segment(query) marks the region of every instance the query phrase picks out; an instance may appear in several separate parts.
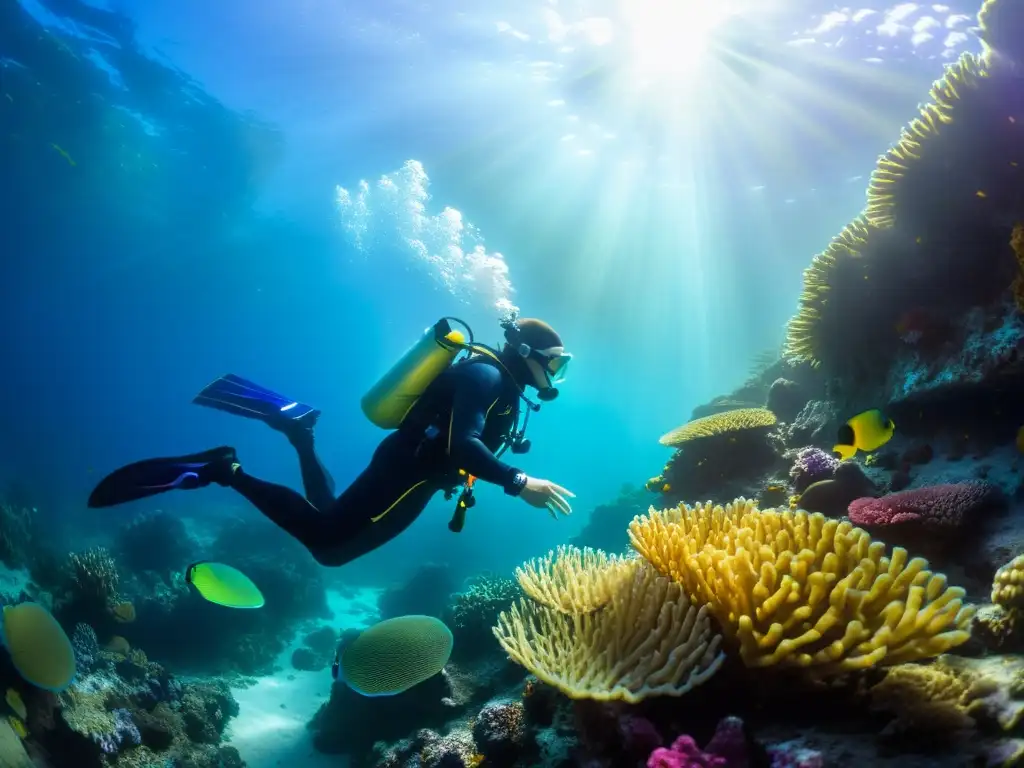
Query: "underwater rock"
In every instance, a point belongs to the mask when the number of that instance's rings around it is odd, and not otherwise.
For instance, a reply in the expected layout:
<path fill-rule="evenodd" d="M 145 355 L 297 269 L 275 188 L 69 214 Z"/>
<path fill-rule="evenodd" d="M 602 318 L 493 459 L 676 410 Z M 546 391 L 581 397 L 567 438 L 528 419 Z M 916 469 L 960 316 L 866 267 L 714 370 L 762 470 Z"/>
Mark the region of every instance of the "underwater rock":
<path fill-rule="evenodd" d="M 473 768 L 481 764 L 481 757 L 477 752 L 471 733 L 463 727 L 456 727 L 444 735 L 430 729 L 425 728 L 418 731 L 413 738 L 403 740 L 390 747 L 381 744 L 375 749 L 372 757 L 374 768 L 404 768 L 415 765 L 421 768 Z"/>
<path fill-rule="evenodd" d="M 324 669 L 332 663 L 339 644 L 339 635 L 332 627 L 323 627 L 306 635 L 303 640 L 303 645 L 293 651 L 291 661 L 293 668 L 303 671 L 319 671 Z"/>
<path fill-rule="evenodd" d="M 830 517 L 837 518 L 846 514 L 848 507 L 854 500 L 877 492 L 877 488 L 866 475 L 860 465 L 854 459 L 839 463 L 831 479 L 818 481 L 812 484 L 800 495 L 798 503 L 800 508 L 813 512 L 819 512 Z"/>
<path fill-rule="evenodd" d="M 472 725 L 472 733 L 479 753 L 483 755 L 488 764 L 499 765 L 510 765 L 525 757 L 524 752 L 528 736 L 525 711 L 522 702 L 509 699 L 498 699 L 487 703 L 474 718 Z"/>
<path fill-rule="evenodd" d="M 168 574 L 174 571 L 183 571 L 188 564 L 195 561 L 195 554 L 199 547 L 191 538 L 180 518 L 165 512 L 156 512 L 141 515 L 122 527 L 117 535 L 114 550 L 117 560 L 124 569 L 136 572 L 153 571 L 163 574 Z"/>
<path fill-rule="evenodd" d="M 840 422 L 834 404 L 826 400 L 810 400 L 791 423 L 781 431 L 786 447 L 794 447 L 819 444 L 826 444 L 830 445 L 834 442 Z"/>
<path fill-rule="evenodd" d="M 766 408 L 776 414 L 779 420 L 785 423 L 793 423 L 810 399 L 799 384 L 784 378 L 777 378 L 770 386 L 765 404 Z"/>
<path fill-rule="evenodd" d="M 378 600 L 379 618 L 383 620 L 406 615 L 424 615 L 440 617 L 447 606 L 449 595 L 458 588 L 458 582 L 449 564 L 427 563 L 421 566 L 401 584 L 391 587 L 383 592 Z"/>

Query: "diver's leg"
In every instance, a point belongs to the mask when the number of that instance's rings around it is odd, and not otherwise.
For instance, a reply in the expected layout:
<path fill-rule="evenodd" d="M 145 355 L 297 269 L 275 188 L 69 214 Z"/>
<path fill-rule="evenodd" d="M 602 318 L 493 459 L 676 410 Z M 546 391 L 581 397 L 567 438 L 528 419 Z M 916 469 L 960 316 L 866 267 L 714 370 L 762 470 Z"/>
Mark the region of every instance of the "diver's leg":
<path fill-rule="evenodd" d="M 313 506 L 321 510 L 328 510 L 335 500 L 335 485 L 333 479 L 319 458 L 315 450 L 314 438 L 312 424 L 307 427 L 297 424 L 284 432 L 289 441 L 295 449 L 298 456 L 301 474 L 306 497 Z"/>
<path fill-rule="evenodd" d="M 236 464 L 233 473 L 222 483 L 238 492 L 270 520 L 305 546 L 315 556 L 315 549 L 325 537 L 329 518 L 319 510 L 298 492 L 288 487 L 260 479 L 246 473 Z"/>
<path fill-rule="evenodd" d="M 431 479 L 400 472 L 388 472 L 386 467 L 372 467 L 363 474 L 373 481 L 372 490 L 369 483 L 361 490 L 353 486 L 340 496 L 328 513 L 332 521 L 327 538 L 319 542 L 315 556 L 321 564 L 329 566 L 342 566 L 382 546 L 403 532 L 423 511 L 440 486 Z M 357 526 L 351 522 L 366 515 L 365 510 L 375 510 L 366 522 Z"/>

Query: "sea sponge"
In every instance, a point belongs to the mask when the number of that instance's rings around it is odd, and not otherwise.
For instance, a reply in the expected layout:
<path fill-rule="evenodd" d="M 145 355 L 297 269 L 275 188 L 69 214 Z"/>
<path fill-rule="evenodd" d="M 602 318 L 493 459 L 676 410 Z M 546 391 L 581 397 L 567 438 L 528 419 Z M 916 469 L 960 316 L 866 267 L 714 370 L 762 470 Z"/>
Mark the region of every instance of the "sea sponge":
<path fill-rule="evenodd" d="M 900 184 L 910 167 L 921 158 L 923 143 L 938 133 L 941 125 L 953 122 L 963 91 L 975 88 L 979 79 L 989 76 L 983 58 L 965 52 L 956 62 L 948 66 L 942 77 L 935 81 L 930 91 L 931 100 L 920 107 L 920 116 L 902 129 L 898 142 L 880 157 L 870 179 L 864 216 L 873 227 L 890 228 L 895 224 L 897 199 Z"/>
<path fill-rule="evenodd" d="M 996 486 L 981 482 L 962 482 L 929 486 L 892 493 L 880 498 L 858 498 L 849 504 L 848 512 L 851 522 L 860 526 L 885 528 L 894 527 L 910 527 L 924 531 L 942 531 L 954 533 L 963 526 L 977 524 L 976 516 L 983 512 L 999 498 Z"/>
<path fill-rule="evenodd" d="M 964 589 L 947 586 L 945 577 L 927 570 L 927 562 L 920 558 L 909 559 L 906 551 L 897 547 L 886 557 L 884 545 L 859 528 L 804 511 L 758 510 L 753 503 L 741 498 L 723 508 L 709 503 L 651 512 L 632 521 L 629 534 L 635 548 L 660 572 L 683 585 L 694 601 L 706 604 L 749 667 L 776 665 L 813 668 L 821 676 L 935 656 L 967 640 L 974 607 L 963 606 Z"/>
<path fill-rule="evenodd" d="M 994 577 L 991 595 L 991 602 L 1010 610 L 1018 610 L 1024 607 L 1024 555 L 1019 555 L 998 569 Z"/>
<path fill-rule="evenodd" d="M 340 675 L 353 690 L 366 696 L 382 696 L 398 694 L 439 673 L 450 657 L 453 645 L 452 633 L 444 623 L 434 617 L 419 615 L 406 615 L 382 621 L 368 628 L 345 647 L 340 659 Z"/>
<path fill-rule="evenodd" d="M 848 224 L 829 244 L 823 252 L 814 256 L 810 265 L 803 271 L 803 289 L 799 298 L 797 314 L 789 321 L 783 351 L 785 357 L 794 362 L 807 362 L 816 369 L 820 364 L 823 341 L 820 337 L 819 327 L 832 287 L 832 279 L 842 262 L 860 258 L 875 229 L 862 214 Z"/>
<path fill-rule="evenodd" d="M 685 443 L 700 439 L 772 427 L 777 423 L 776 415 L 764 408 L 742 408 L 714 414 L 694 420 L 663 435 L 659 440 L 661 444 L 670 447 L 678 447 Z"/>
<path fill-rule="evenodd" d="M 57 692 L 64 690 L 71 684 L 76 672 L 76 663 L 74 649 L 70 640 L 60 625 L 46 609 L 37 603 L 27 602 L 12 606 L 4 606 L 2 616 L 2 627 L 3 641 L 9 652 L 14 665 L 23 678 L 34 685 L 45 690 Z"/>
<path fill-rule="evenodd" d="M 608 603 L 599 611 L 570 614 L 524 599 L 500 615 L 493 633 L 510 657 L 537 677 L 574 699 L 621 700 L 634 703 L 650 696 L 679 696 L 708 680 L 718 669 L 724 658 L 718 649 L 721 638 L 713 630 L 706 609 L 692 604 L 679 585 L 661 576 L 645 564 L 639 565 L 631 575 L 628 570 L 617 571 L 619 582 Z"/>
<path fill-rule="evenodd" d="M 609 554 L 587 547 L 582 549 L 569 545 L 563 545 L 541 558 L 535 558 L 516 568 L 515 575 L 523 591 L 537 602 L 564 613 L 573 614 L 594 611 L 608 604 L 624 579 L 630 578 L 638 564 L 638 559 Z"/>

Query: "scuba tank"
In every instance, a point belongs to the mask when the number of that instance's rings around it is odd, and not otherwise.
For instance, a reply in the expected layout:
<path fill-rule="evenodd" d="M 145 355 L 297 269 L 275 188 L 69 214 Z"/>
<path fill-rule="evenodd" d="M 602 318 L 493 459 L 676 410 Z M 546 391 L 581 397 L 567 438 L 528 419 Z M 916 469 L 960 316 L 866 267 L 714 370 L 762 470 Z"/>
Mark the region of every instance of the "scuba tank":
<path fill-rule="evenodd" d="M 434 380 L 453 363 L 461 352 L 487 355 L 503 367 L 497 350 L 475 342 L 472 331 L 466 323 L 454 317 L 444 317 L 431 327 L 427 328 L 419 339 L 374 385 L 361 399 L 362 411 L 372 423 L 384 429 L 397 429 L 420 397 Z M 459 474 L 466 479 L 459 485 L 445 491 L 445 498 L 449 500 L 461 489 L 449 527 L 452 532 L 459 533 L 465 524 L 467 510 L 475 505 L 476 501 L 473 489 L 476 478 L 460 468 Z M 521 424 L 515 424 L 508 440 L 495 455 L 501 456 L 507 448 L 517 454 L 527 453 L 531 443 L 525 437 L 530 411 L 539 410 L 539 405 L 530 400 L 521 389 L 520 396 L 528 408 Z M 465 333 L 453 329 L 449 321 L 454 321 L 466 329 Z"/>
<path fill-rule="evenodd" d="M 452 328 L 448 318 L 442 318 L 433 326 L 426 329 L 421 337 L 377 382 L 362 398 L 361 405 L 363 412 L 372 423 L 384 429 L 395 429 L 399 427 L 411 408 L 427 388 L 443 370 L 449 367 L 460 352 L 467 348 L 466 335 Z"/>

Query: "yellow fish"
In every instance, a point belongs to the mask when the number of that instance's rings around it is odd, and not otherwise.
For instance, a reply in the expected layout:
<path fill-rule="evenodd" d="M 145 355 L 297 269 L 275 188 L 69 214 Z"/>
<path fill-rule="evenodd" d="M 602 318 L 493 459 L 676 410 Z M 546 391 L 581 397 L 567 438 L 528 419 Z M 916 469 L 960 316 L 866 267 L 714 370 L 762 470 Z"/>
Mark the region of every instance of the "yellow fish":
<path fill-rule="evenodd" d="M 888 442 L 893 436 L 895 429 L 895 424 L 878 409 L 871 409 L 855 416 L 846 422 L 838 431 L 837 444 L 832 448 L 843 460 L 852 458 L 858 450 L 868 452 L 876 450 Z"/>
<path fill-rule="evenodd" d="M 1024 425 L 1018 431 L 1016 437 L 1016 447 L 1020 453 L 1024 454 Z"/>

